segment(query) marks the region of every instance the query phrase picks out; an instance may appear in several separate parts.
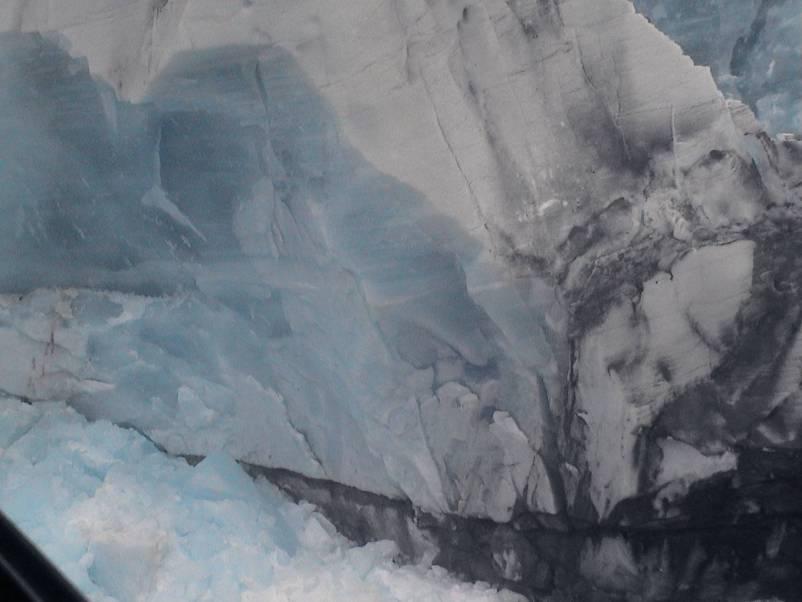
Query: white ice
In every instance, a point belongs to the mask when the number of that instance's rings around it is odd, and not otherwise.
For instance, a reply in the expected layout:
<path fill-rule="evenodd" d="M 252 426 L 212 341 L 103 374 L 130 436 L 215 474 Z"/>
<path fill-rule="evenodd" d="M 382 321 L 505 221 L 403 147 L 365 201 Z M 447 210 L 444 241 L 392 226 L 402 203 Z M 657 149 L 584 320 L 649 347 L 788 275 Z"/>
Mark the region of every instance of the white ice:
<path fill-rule="evenodd" d="M 467 601 L 518 600 L 517 596 L 479 584 L 460 583 L 437 567 L 400 566 L 394 562 L 395 544 L 384 541 L 356 547 L 337 534 L 331 524 L 308 504 L 293 504 L 265 479 L 250 479 L 230 456 L 215 452 L 193 468 L 182 459 L 166 456 L 136 431 L 120 428 L 105 421 L 89 422 L 60 401 L 30 405 L 6 397 L 0 401 L 0 506 L 91 600 L 100 602 L 159 601 L 268 602 L 310 601 Z"/>

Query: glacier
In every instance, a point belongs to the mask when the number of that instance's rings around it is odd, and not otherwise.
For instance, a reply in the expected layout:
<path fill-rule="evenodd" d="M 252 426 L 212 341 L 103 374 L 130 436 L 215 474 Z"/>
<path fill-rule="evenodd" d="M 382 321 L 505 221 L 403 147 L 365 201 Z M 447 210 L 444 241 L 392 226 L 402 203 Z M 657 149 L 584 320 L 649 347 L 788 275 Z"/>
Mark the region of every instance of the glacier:
<path fill-rule="evenodd" d="M 6 218 L 0 225 L 0 392 L 34 406 L 64 401 L 93 425 L 110 423 L 151 441 L 161 455 L 192 459 L 230 457 L 273 480 L 275 485 L 315 504 L 339 528 L 368 515 L 360 539 L 432 539 L 434 562 L 462 576 L 512 588 L 531 598 L 548 594 L 746 599 L 788 594 L 802 582 L 795 565 L 802 527 L 794 512 L 802 486 L 799 470 L 800 270 L 798 263 L 802 169 L 793 16 L 799 2 L 694 3 L 615 0 L 353 0 L 333 7 L 319 0 L 92 0 L 56 7 L 46 0 L 15 0 L 0 7 L 0 199 Z M 710 18 L 719 24 L 720 36 L 700 36 Z"/>
<path fill-rule="evenodd" d="M 482 248 L 448 218 L 427 205 L 412 189 L 378 172 L 340 141 L 333 119 L 287 54 L 276 48 L 227 48 L 177 56 L 141 104 L 122 103 L 55 44 L 41 38 L 6 35 L 6 78 L 5 170 L 1 176 L 18 218 L 7 225 L 3 290 L 13 292 L 3 307 L 8 313 L 0 345 L 17 349 L 0 387 L 9 393 L 37 400 L 65 396 L 87 416 L 138 426 L 172 453 L 198 454 L 219 448 L 247 462 L 284 467 L 392 496 L 404 495 L 430 509 L 457 508 L 505 519 L 526 483 L 536 451 L 527 443 L 510 458 L 503 442 L 509 432 L 522 434 L 514 416 L 529 412 L 517 389 L 530 389 L 539 378 L 559 379 L 547 321 L 560 321 L 556 298 L 534 276 L 529 287 L 549 295 L 528 301 L 502 282 L 486 282 L 488 305 L 520 330 L 509 343 L 487 312 L 470 296 L 461 262 L 473 262 Z M 32 191 L 25 162 L 52 163 L 51 181 Z M 477 460 L 491 489 L 468 483 Z M 444 438 L 453 419 L 466 423 L 457 439 Z M 70 114 L 61 125 L 38 114 Z M 527 347 L 542 350 L 535 358 L 518 357 Z M 467 450 L 461 444 L 468 432 L 475 443 Z M 529 432 L 539 427 L 530 417 Z"/>
<path fill-rule="evenodd" d="M 276 49 L 227 48 L 179 57 L 155 84 L 142 107 L 110 100 L 81 63 L 44 39 L 11 35 L 6 38 L 7 137 L 7 167 L 2 178 L 18 213 L 8 232 L 3 290 L 24 294 L 4 304 L 9 326 L 0 337 L 18 359 L 5 365 L 4 391 L 33 400 L 68 395 L 72 405 L 88 416 L 137 426 L 173 453 L 198 454 L 219 448 L 247 462 L 290 468 L 312 477 L 329 477 L 373 492 L 407 496 L 423 507 L 443 510 L 457 507 L 505 518 L 529 476 L 529 466 L 515 472 L 504 467 L 506 431 L 520 432 L 513 416 L 523 400 L 512 391 L 531 387 L 532 364 L 556 380 L 546 317 L 555 299 L 532 303 L 517 335 L 544 352 L 522 364 L 485 311 L 470 297 L 461 264 L 479 253 L 478 245 L 407 187 L 377 172 L 340 141 L 331 117 L 286 54 Z M 447 461 L 449 449 L 463 443 L 441 438 L 453 420 L 463 421 L 476 440 L 469 457 Z M 525 314 L 526 300 L 496 286 L 488 295 L 503 312 Z M 53 162 L 40 191 L 32 191 L 25 160 Z M 468 480 L 477 462 L 500 499 Z M 535 452 L 527 443 L 519 453 L 531 466 Z M 448 471 L 458 475 L 454 484 L 441 477 Z M 38 118 L 40 112 L 57 114 L 51 121 Z"/>
<path fill-rule="evenodd" d="M 727 2 L 719 0 L 690 1 L 682 0 L 634 0 L 635 7 L 680 45 L 699 64 L 709 66 L 720 89 L 730 97 L 739 99 L 748 104 L 769 133 L 802 132 L 802 86 L 799 70 L 802 53 L 799 42 L 802 32 L 799 16 L 802 6 L 798 0 L 771 0 Z"/>

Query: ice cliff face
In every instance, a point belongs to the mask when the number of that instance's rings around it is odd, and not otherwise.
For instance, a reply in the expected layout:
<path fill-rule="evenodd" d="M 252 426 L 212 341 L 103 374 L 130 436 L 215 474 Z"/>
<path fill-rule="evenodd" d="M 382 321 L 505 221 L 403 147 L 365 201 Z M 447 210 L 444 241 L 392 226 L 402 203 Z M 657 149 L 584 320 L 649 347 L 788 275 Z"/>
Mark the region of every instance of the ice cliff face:
<path fill-rule="evenodd" d="M 0 201 L 3 205 L 0 274 L 0 390 L 28 400 L 66 399 L 84 415 L 136 427 L 171 453 L 203 455 L 220 449 L 247 463 L 284 468 L 397 498 L 433 512 L 506 521 L 522 513 L 590 524 L 664 520 L 688 514 L 682 502 L 694 482 L 740 471 L 740 457 L 761 448 L 794 449 L 799 445 L 800 326 L 798 241 L 802 144 L 793 136 L 771 139 L 743 103 L 724 100 L 711 75 L 623 0 L 401 1 L 364 2 L 189 0 L 80 2 L 53 9 L 48 1 L 20 0 L 0 8 L 0 100 Z M 589 575 L 625 544 L 582 552 Z"/>
<path fill-rule="evenodd" d="M 696 63 L 710 66 L 719 87 L 729 96 L 741 99 L 748 104 L 770 132 L 799 132 L 802 128 L 802 80 L 800 74 L 802 22 L 799 18 L 802 6 L 798 0 L 745 0 L 736 2 L 717 0 L 688 1 L 684 0 L 634 0 L 635 7 L 681 45 Z"/>

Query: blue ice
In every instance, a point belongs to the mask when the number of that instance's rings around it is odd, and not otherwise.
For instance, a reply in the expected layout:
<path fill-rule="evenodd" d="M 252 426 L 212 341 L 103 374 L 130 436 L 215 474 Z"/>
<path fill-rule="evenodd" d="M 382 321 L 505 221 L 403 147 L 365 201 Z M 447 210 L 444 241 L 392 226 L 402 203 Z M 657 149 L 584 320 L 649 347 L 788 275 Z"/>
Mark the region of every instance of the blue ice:
<path fill-rule="evenodd" d="M 84 60 L 70 57 L 56 42 L 37 35 L 2 34 L 0 40 L 0 207 L 7 218 L 0 222 L 0 292 L 15 295 L 0 310 L 0 344 L 13 348 L 20 367 L 0 372 L 0 389 L 31 400 L 65 399 L 86 416 L 140 429 L 173 453 L 204 454 L 222 450 L 238 459 L 327 477 L 378 493 L 409 497 L 428 508 L 456 508 L 469 489 L 446 475 L 481 458 L 487 484 L 505 477 L 493 467 L 505 463 L 503 445 L 487 434 L 482 445 L 443 444 L 449 454 L 432 456 L 430 441 L 448 436 L 450 412 L 471 412 L 470 427 L 484 433 L 495 410 L 508 411 L 528 434 L 539 426 L 540 379 L 561 385 L 546 319 L 523 282 L 490 286 L 479 304 L 466 290 L 465 266 L 475 261 L 480 246 L 413 189 L 378 171 L 346 143 L 335 119 L 288 53 L 276 47 L 235 47 L 178 54 L 151 87 L 144 103 L 119 102 L 111 89 L 91 78 Z M 450 379 L 474 395 L 478 405 L 434 410 L 426 403 Z M 477 512 L 508 512 L 512 503 L 481 498 Z M 514 339 L 508 339 L 490 316 L 515 318 Z"/>
<path fill-rule="evenodd" d="M 389 541 L 355 547 L 336 533 L 332 525 L 309 505 L 295 505 L 264 479 L 251 480 L 230 456 L 216 452 L 193 467 L 182 459 L 168 457 L 136 431 L 117 427 L 104 420 L 90 422 L 61 402 L 42 402 L 32 405 L 0 397 L 0 506 L 91 600 L 99 602 L 170 602 L 181 601 L 235 602 L 363 600 L 380 601 L 446 600 L 465 601 L 518 600 L 511 593 L 499 592 L 485 585 L 459 583 L 440 570 L 419 566 L 400 566 L 394 563 L 395 546 Z"/>
<path fill-rule="evenodd" d="M 727 96 L 739 99 L 748 104 L 771 133 L 802 132 L 802 77 L 800 71 L 802 60 L 802 18 L 802 0 L 634 0 L 635 8 L 645 15 L 661 30 L 679 44 L 696 63 L 710 67 L 719 87 Z"/>

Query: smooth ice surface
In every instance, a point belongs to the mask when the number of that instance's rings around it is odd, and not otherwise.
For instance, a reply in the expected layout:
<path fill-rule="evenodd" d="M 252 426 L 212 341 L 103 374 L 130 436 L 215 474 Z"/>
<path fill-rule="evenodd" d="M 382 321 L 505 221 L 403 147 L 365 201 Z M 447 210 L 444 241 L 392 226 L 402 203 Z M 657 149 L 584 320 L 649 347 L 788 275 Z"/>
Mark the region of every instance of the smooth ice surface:
<path fill-rule="evenodd" d="M 182 459 L 168 457 L 135 431 L 119 428 L 105 421 L 90 423 L 60 402 L 46 402 L 30 405 L 4 398 L 0 402 L 0 506 L 92 600 L 105 602 L 158 601 L 329 602 L 337 600 L 368 601 L 468 601 L 515 600 L 519 597 L 484 586 L 459 583 L 441 569 L 393 564 L 394 544 L 384 541 L 353 548 L 312 506 L 293 504 L 264 479 L 251 480 L 228 454 L 214 453 L 192 468 Z"/>
<path fill-rule="evenodd" d="M 749 105 L 770 132 L 802 132 L 802 43 L 802 0 L 634 0 L 634 6 L 681 46 L 698 64 L 710 66 L 718 85 L 726 95 L 743 100 Z"/>

